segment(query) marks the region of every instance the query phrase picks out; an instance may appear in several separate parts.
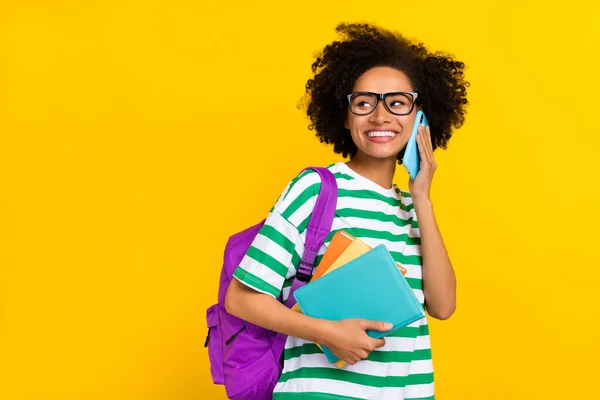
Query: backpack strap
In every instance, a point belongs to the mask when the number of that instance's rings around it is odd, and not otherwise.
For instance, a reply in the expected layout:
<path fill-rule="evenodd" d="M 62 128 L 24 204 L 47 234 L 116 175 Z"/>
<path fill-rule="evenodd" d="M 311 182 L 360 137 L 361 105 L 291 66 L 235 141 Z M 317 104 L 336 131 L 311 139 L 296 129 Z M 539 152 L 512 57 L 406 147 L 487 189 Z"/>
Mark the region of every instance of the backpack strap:
<path fill-rule="evenodd" d="M 293 295 L 294 291 L 308 282 L 312 276 L 315 260 L 319 250 L 330 233 L 337 205 L 338 187 L 334 176 L 327 168 L 309 167 L 302 171 L 311 169 L 318 173 L 321 179 L 321 188 L 309 221 L 305 241 L 305 248 L 303 256 L 301 260 L 286 303 L 287 307 L 292 307 L 296 302 Z"/>

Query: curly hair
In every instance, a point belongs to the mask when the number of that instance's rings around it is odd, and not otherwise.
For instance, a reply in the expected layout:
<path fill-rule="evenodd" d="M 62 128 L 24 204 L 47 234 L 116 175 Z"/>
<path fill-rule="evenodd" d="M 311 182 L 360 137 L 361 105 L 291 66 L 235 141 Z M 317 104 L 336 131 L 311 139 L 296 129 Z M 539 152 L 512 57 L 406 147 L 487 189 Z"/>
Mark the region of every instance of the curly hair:
<path fill-rule="evenodd" d="M 357 148 L 352 139 L 349 131 L 344 126 L 348 105 L 346 95 L 351 92 L 357 79 L 365 72 L 373 67 L 384 66 L 395 68 L 405 73 L 419 96 L 417 100 L 429 120 L 433 147 L 447 149 L 447 143 L 452 134 L 452 129 L 461 127 L 464 123 L 465 107 L 468 103 L 466 96 L 466 89 L 469 85 L 464 76 L 465 63 L 455 60 L 452 56 L 441 52 L 431 53 L 421 43 L 410 40 L 397 33 L 367 24 L 344 24 L 337 25 L 336 30 L 342 37 L 342 41 L 335 41 L 326 46 L 316 59 L 312 65 L 313 78 L 308 80 L 306 87 L 306 95 L 309 101 L 305 111 L 310 120 L 309 129 L 316 130 L 316 135 L 322 143 L 333 144 L 334 152 L 351 158 L 357 153 Z M 404 150 L 397 156 L 400 165 Z"/>

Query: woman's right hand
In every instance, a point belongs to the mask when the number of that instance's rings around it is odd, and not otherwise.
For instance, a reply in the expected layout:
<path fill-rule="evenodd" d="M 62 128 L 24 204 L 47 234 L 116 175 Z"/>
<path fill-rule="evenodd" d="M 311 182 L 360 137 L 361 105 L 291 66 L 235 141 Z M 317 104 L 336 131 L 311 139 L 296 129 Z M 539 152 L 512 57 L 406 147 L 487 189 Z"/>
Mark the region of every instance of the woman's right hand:
<path fill-rule="evenodd" d="M 340 359 L 351 365 L 353 365 L 359 361 L 367 358 L 372 351 L 385 345 L 385 341 L 383 338 L 377 339 L 370 337 L 365 331 L 372 330 L 384 332 L 390 330 L 393 326 L 393 324 L 376 321 L 371 321 L 363 319 L 347 319 L 339 321 L 325 321 L 327 325 L 326 333 L 321 344 L 327 347 Z"/>

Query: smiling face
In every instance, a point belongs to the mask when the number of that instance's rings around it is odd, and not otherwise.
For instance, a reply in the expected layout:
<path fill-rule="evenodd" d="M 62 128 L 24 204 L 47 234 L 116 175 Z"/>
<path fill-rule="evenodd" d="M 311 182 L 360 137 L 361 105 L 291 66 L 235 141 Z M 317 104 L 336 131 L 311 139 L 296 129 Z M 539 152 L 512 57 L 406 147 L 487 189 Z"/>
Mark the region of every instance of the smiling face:
<path fill-rule="evenodd" d="M 414 123 L 417 107 L 413 108 L 409 115 L 394 115 L 386 109 L 384 102 L 380 100 L 375 110 L 367 115 L 356 115 L 348 110 L 344 127 L 350 130 L 352 140 L 358 148 L 355 157 L 362 159 L 366 158 L 381 159 L 396 159 L 398 155 L 407 144 Z M 413 92 L 413 88 L 408 77 L 402 71 L 389 67 L 376 67 L 367 71 L 358 78 L 352 92 L 363 92 L 386 93 L 393 92 Z M 393 111 L 397 107 L 402 107 L 400 102 L 394 103 L 395 99 L 388 98 L 388 104 Z"/>

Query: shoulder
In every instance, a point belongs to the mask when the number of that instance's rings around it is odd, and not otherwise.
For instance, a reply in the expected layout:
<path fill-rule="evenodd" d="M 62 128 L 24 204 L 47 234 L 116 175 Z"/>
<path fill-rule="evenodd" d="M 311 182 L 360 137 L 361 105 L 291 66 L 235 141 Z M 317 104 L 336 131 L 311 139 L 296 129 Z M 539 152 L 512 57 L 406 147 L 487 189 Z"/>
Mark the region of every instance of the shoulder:
<path fill-rule="evenodd" d="M 289 183 L 286 189 L 282 195 L 282 200 L 288 203 L 296 200 L 300 198 L 316 196 L 319 192 L 322 184 L 321 179 L 318 173 L 312 169 L 305 169 L 293 178 Z M 338 175 L 337 168 L 335 164 L 324 167 L 334 174 L 334 176 Z"/>
<path fill-rule="evenodd" d="M 273 210 L 281 214 L 284 218 L 297 223 L 305 218 L 311 212 L 313 208 L 321 188 L 321 179 L 318 173 L 311 169 L 307 169 L 302 171 L 291 179 L 275 205 Z M 337 169 L 335 163 L 325 167 L 336 175 Z"/>

